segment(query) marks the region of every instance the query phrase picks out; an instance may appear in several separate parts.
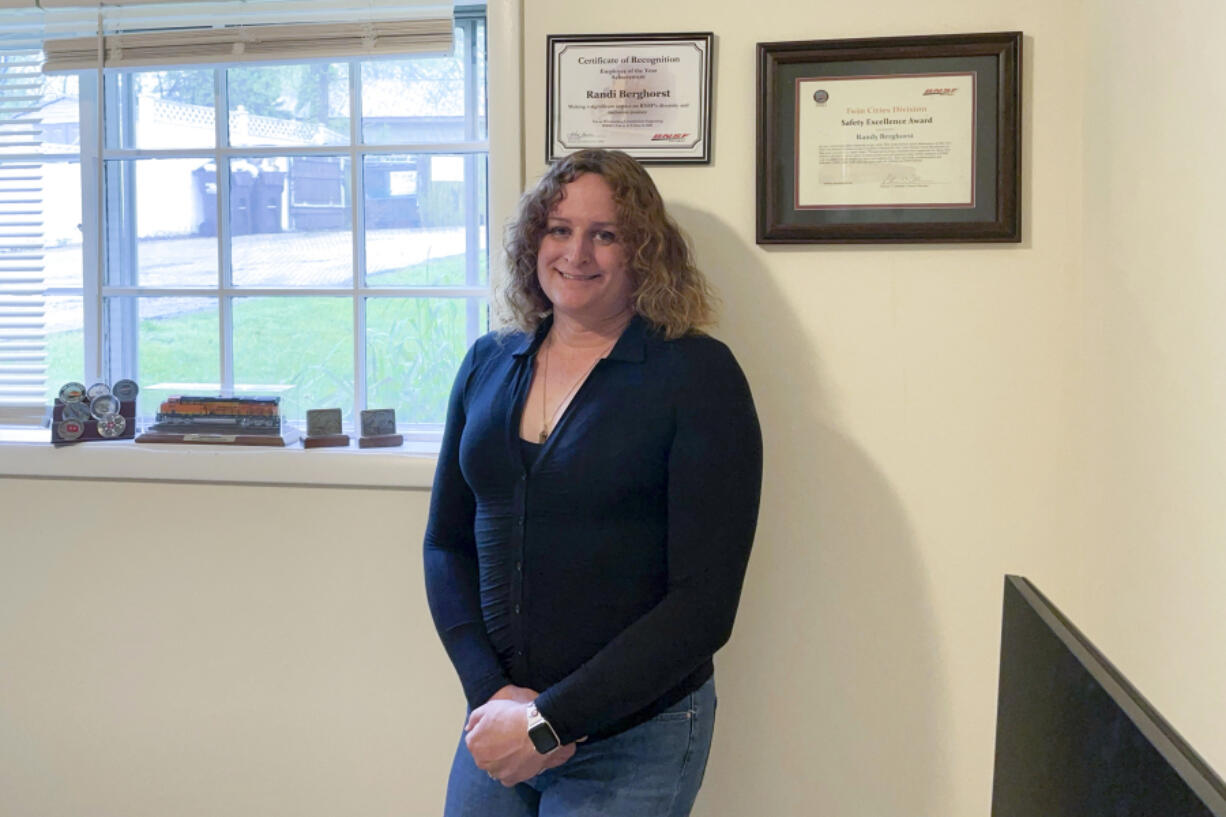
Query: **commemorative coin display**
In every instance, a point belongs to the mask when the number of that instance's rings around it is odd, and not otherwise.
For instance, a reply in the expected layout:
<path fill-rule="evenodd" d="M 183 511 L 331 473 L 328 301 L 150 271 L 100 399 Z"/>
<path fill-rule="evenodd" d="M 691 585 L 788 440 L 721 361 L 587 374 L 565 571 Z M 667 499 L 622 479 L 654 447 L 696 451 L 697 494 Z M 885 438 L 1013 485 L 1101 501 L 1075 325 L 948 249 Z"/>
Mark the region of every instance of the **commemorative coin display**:
<path fill-rule="evenodd" d="M 82 382 L 72 381 L 65 383 L 59 390 L 52 411 L 51 442 L 57 444 L 93 441 L 104 439 L 123 439 L 133 437 L 136 430 L 135 411 L 135 400 L 139 390 L 138 383 L 129 379 L 120 379 L 111 386 L 100 380 L 86 387 Z"/>

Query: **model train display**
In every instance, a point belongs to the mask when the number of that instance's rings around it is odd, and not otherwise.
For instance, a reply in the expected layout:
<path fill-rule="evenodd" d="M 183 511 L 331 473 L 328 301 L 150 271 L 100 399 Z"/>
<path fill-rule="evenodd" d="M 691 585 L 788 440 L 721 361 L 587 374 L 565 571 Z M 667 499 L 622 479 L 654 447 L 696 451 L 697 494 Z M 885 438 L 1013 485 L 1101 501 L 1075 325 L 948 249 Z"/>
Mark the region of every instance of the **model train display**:
<path fill-rule="evenodd" d="M 189 396 L 173 396 L 161 403 L 156 418 L 156 429 L 166 431 L 205 431 L 214 433 L 223 429 L 242 432 L 270 431 L 279 432 L 281 427 L 279 408 L 280 397 L 242 398 L 228 397 Z"/>

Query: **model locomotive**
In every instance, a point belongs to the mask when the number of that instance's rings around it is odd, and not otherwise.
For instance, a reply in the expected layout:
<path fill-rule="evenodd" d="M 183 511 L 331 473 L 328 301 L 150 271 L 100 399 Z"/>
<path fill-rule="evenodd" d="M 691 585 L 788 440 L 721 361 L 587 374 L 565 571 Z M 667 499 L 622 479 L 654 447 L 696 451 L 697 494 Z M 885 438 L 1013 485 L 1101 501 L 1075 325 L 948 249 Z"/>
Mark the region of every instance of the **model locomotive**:
<path fill-rule="evenodd" d="M 244 398 L 196 396 L 174 396 L 161 403 L 156 418 L 156 429 L 166 431 L 187 431 L 196 430 L 216 432 L 222 429 L 245 431 L 280 431 L 279 397 Z"/>

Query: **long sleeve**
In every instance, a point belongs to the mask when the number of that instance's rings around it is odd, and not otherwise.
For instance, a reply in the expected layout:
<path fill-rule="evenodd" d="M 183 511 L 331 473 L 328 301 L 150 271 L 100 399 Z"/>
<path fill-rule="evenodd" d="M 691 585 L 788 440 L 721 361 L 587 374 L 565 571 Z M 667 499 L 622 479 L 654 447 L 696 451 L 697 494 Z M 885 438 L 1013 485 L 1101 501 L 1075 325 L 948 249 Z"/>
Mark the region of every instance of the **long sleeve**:
<path fill-rule="evenodd" d="M 508 682 L 486 633 L 481 610 L 477 553 L 474 536 L 475 498 L 461 473 L 460 447 L 466 419 L 464 401 L 466 387 L 475 365 L 475 345 L 467 354 L 459 369 L 449 401 L 446 424 L 436 470 L 424 543 L 424 569 L 429 606 L 437 631 L 460 678 L 467 701 L 474 708 L 486 702 L 492 694 Z"/>
<path fill-rule="evenodd" d="M 674 396 L 675 433 L 667 458 L 667 585 L 662 599 L 577 669 L 542 693 L 536 704 L 565 743 L 594 733 L 647 707 L 701 666 L 730 636 L 757 521 L 762 472 L 762 444 L 759 424 L 747 383 L 733 356 L 724 345 L 705 337 L 686 345 L 685 364 L 677 373 Z"/>

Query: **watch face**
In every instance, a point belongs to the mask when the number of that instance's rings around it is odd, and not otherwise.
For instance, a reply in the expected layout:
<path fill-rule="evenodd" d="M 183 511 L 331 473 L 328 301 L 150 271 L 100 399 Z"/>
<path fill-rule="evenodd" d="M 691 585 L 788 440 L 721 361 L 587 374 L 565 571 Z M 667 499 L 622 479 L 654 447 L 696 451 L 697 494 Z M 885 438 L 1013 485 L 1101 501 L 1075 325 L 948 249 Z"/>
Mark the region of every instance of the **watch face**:
<path fill-rule="evenodd" d="M 531 741 L 539 754 L 546 754 L 559 746 L 559 742 L 550 725 L 546 722 L 541 722 L 529 728 L 528 733 Z"/>

